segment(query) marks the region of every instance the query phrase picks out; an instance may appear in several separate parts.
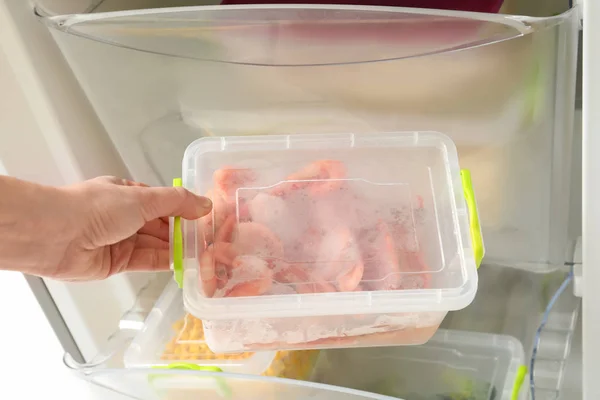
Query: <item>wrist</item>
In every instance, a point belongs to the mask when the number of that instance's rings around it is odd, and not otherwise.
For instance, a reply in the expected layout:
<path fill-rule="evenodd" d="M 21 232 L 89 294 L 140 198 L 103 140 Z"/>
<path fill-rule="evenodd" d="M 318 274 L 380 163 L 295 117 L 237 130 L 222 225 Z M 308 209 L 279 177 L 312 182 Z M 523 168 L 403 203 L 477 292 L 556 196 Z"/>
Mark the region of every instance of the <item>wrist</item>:
<path fill-rule="evenodd" d="M 19 271 L 35 275 L 52 276 L 54 271 L 59 268 L 63 256 L 70 243 L 73 234 L 70 221 L 71 217 L 68 208 L 68 194 L 63 190 L 22 181 L 14 178 L 0 176 L 0 269 Z"/>

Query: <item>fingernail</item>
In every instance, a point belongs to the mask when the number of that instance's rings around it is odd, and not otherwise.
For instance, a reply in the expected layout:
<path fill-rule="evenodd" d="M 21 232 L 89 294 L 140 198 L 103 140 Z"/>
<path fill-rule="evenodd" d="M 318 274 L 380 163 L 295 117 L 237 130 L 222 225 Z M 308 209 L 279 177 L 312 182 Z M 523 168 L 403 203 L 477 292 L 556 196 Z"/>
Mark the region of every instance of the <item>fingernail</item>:
<path fill-rule="evenodd" d="M 205 197 L 199 197 L 199 205 L 201 209 L 201 211 L 205 212 L 206 210 L 210 210 L 212 207 L 212 202 L 209 198 Z"/>

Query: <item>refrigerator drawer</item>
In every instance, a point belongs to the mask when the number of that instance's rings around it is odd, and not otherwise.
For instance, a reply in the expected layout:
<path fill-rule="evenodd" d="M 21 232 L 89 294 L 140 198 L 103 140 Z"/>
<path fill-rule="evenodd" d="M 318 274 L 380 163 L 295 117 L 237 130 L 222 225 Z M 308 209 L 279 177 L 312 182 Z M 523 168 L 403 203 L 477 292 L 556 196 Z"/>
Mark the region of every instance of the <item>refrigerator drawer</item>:
<path fill-rule="evenodd" d="M 304 398 L 311 395 L 320 398 L 432 399 L 437 398 L 471 398 L 479 400 L 511 400 L 524 398 L 527 389 L 523 383 L 526 373 L 525 356 L 521 342 L 512 336 L 441 329 L 426 345 L 311 351 L 284 351 L 277 354 L 267 352 L 250 354 L 250 358 L 238 359 L 236 355 L 216 355 L 198 348 L 199 343 L 188 335 L 193 328 L 172 330 L 171 325 L 183 314 L 182 293 L 172 281 L 165 286 L 165 279 L 161 276 L 141 292 L 137 305 L 123 318 L 120 328 L 109 341 L 106 351 L 88 364 L 78 366 L 67 357 L 67 364 L 87 379 L 100 386 L 133 398 L 148 399 L 225 398 L 233 399 L 254 398 Z M 148 313 L 147 306 L 164 285 L 165 290 Z M 266 372 L 262 372 L 266 359 L 273 360 Z M 148 316 L 143 323 L 139 323 L 144 314 Z M 169 344 L 174 340 L 177 345 L 172 349 Z"/>
<path fill-rule="evenodd" d="M 485 265 L 481 267 L 484 290 L 480 291 L 473 305 L 462 311 L 449 313 L 438 333 L 426 345 L 353 349 L 321 350 L 315 366 L 310 375 L 286 374 L 287 379 L 248 370 L 235 373 L 229 361 L 225 372 L 171 369 L 164 355 L 170 355 L 168 343 L 174 336 L 170 323 L 182 315 L 181 293 L 167 274 L 161 275 L 140 292 L 137 304 L 123 318 L 119 328 L 109 341 L 105 351 L 87 364 L 77 364 L 66 355 L 67 364 L 84 378 L 100 386 L 137 399 L 165 399 L 210 398 L 247 398 L 246 393 L 253 393 L 255 398 L 339 398 L 408 399 L 433 398 L 437 395 L 469 395 L 478 400 L 511 400 L 528 398 L 529 380 L 527 373 L 530 363 L 533 339 L 547 303 L 564 275 L 541 275 L 510 268 L 491 268 Z M 580 303 L 570 292 L 565 292 L 552 310 L 538 347 L 535 374 L 536 395 L 554 399 L 559 397 Z M 183 358 L 167 357 L 179 366 L 208 365 L 193 354 L 190 338 L 180 341 Z"/>
<path fill-rule="evenodd" d="M 168 184 L 179 172 L 184 149 L 198 137 L 235 135 L 401 131 L 418 130 L 445 132 L 457 143 L 461 165 L 472 171 L 487 250 L 487 261 L 538 271 L 550 271 L 564 264 L 571 239 L 567 232 L 578 20 L 576 10 L 543 18 L 449 11 L 380 7 L 307 5 L 206 6 L 86 13 L 43 17 L 121 156 L 134 178 L 149 184 Z"/>

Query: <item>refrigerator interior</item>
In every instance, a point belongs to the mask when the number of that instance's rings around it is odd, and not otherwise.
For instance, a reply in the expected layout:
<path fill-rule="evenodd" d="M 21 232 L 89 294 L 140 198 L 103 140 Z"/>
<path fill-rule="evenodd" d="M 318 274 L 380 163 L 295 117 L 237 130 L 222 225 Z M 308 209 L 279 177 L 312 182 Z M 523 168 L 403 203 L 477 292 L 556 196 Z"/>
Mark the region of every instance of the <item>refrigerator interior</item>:
<path fill-rule="evenodd" d="M 299 43 L 300 58 L 284 49 L 291 39 L 281 36 L 282 46 L 265 46 L 264 32 L 249 37 L 247 46 L 235 43 L 241 36 L 217 37 L 216 46 L 192 41 L 186 32 L 196 32 L 198 16 L 226 21 L 217 9 L 182 9 L 178 11 L 102 14 L 109 11 L 140 10 L 164 6 L 213 5 L 209 2 L 179 1 L 54 1 L 35 1 L 36 12 L 48 26 L 113 145 L 132 177 L 153 184 L 166 184 L 181 173 L 181 157 L 186 146 L 197 137 L 246 133 L 276 133 L 349 131 L 362 132 L 432 128 L 450 134 L 460 148 L 462 165 L 471 169 L 481 210 L 488 255 L 479 271 L 479 289 L 475 302 L 465 310 L 449 313 L 441 326 L 446 329 L 510 335 L 522 343 L 527 361 L 531 356 L 533 340 L 547 303 L 570 267 L 576 239 L 580 234 L 580 171 L 574 166 L 579 166 L 581 132 L 570 128 L 578 123 L 569 107 L 574 101 L 575 64 L 577 19 L 568 13 L 551 17 L 567 10 L 567 1 L 506 1 L 503 11 L 508 14 L 547 17 L 536 19 L 454 13 L 434 14 L 444 22 L 469 31 L 474 18 L 484 28 L 474 36 L 452 38 L 452 45 L 465 47 L 460 51 L 452 51 L 436 37 L 410 53 L 385 45 L 369 49 L 366 43 L 347 51 L 351 40 L 330 41 L 316 52 L 311 37 Z M 176 382 L 156 392 L 148 369 L 121 371 L 123 350 L 140 328 L 169 278 L 168 274 L 149 280 L 132 308 L 123 315 L 104 351 L 85 365 L 69 359 L 68 364 L 99 385 L 136 398 L 187 398 L 186 382 L 212 376 L 193 372 L 171 373 Z M 568 289 L 555 305 L 540 341 L 535 371 L 537 399 L 558 399 L 579 313 L 579 300 Z M 232 386 L 252 390 L 266 390 L 279 395 L 350 399 L 384 397 L 316 384 L 297 384 L 270 378 L 258 381 L 249 377 L 227 376 Z M 233 18 L 266 23 L 259 9 L 236 14 Z M 358 11 L 351 8 L 335 9 L 344 21 Z M 295 13 L 276 9 L 276 18 L 296 19 Z M 310 24 L 312 11 L 308 8 L 299 23 Z M 374 23 L 381 15 L 367 15 Z M 396 14 L 384 16 L 393 23 Z M 73 13 L 84 13 L 74 17 L 60 16 Z M 408 10 L 400 16 L 415 16 Z M 385 62 L 365 62 L 379 58 Z M 205 53 L 215 58 L 207 61 Z"/>
<path fill-rule="evenodd" d="M 197 137 L 260 134 L 351 132 L 360 133 L 434 129 L 449 135 L 458 147 L 461 167 L 471 169 L 486 246 L 486 261 L 545 273 L 562 266 L 575 245 L 567 230 L 571 158 L 574 90 L 577 18 L 573 11 L 541 19 L 486 14 L 333 6 L 264 8 L 258 7 L 200 7 L 43 17 L 110 138 L 133 177 L 149 184 L 168 184 L 181 173 L 180 160 L 186 146 Z M 362 34 L 352 34 L 352 22 L 360 15 Z M 384 35 L 378 46 L 372 46 L 372 35 Z"/>

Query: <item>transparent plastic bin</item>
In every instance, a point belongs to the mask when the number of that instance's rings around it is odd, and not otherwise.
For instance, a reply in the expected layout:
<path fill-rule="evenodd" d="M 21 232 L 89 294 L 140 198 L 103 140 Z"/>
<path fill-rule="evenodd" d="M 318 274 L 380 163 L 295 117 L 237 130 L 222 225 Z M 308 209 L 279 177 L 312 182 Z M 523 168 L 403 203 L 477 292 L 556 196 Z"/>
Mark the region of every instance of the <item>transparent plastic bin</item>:
<path fill-rule="evenodd" d="M 125 368 L 185 368 L 208 367 L 208 370 L 228 372 L 240 374 L 271 376 L 292 379 L 309 379 L 319 352 L 318 350 L 244 353 L 232 354 L 214 354 L 206 345 L 201 321 L 186 313 L 183 306 L 182 292 L 173 280 L 167 286 L 145 321 L 143 329 L 135 337 L 124 353 L 123 362 Z"/>
<path fill-rule="evenodd" d="M 146 320 L 143 329 L 134 339 L 124 355 L 124 364 L 126 368 L 147 367 L 167 367 L 174 364 L 194 364 L 203 366 L 216 367 L 225 372 L 240 373 L 255 375 L 261 375 L 267 370 L 275 358 L 275 352 L 244 353 L 223 355 L 213 353 L 206 345 L 201 321 L 186 313 L 183 306 L 182 294 L 176 283 L 172 281 L 167 286 Z"/>
<path fill-rule="evenodd" d="M 322 351 L 312 381 L 399 398 L 413 400 L 430 399 L 516 400 L 527 394 L 526 385 L 522 385 L 527 369 L 524 365 L 525 359 L 523 348 L 518 340 L 510 336 L 447 330 L 440 329 L 429 342 L 421 346 L 405 347 L 389 347 L 374 349 L 341 349 Z"/>
<path fill-rule="evenodd" d="M 449 138 L 439 133 L 410 132 L 372 135 L 347 134 L 212 138 L 200 139 L 189 146 L 183 161 L 183 184 L 188 190 L 211 197 L 214 205 L 213 212 L 200 221 L 183 221 L 184 303 L 187 311 L 203 321 L 207 344 L 218 353 L 264 350 L 419 344 L 426 342 L 435 332 L 447 311 L 465 308 L 473 300 L 477 287 L 477 273 L 467 205 L 455 147 Z"/>

